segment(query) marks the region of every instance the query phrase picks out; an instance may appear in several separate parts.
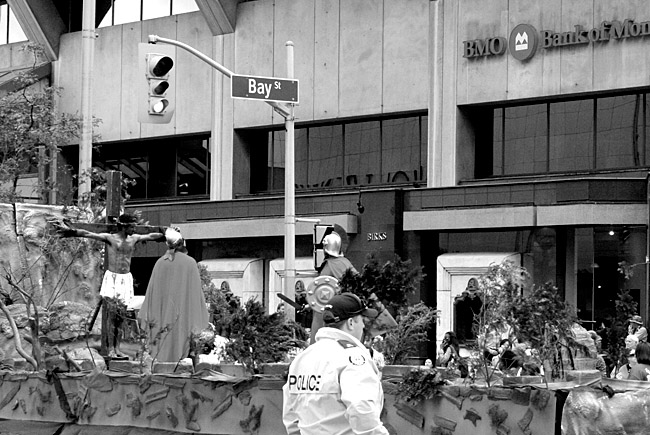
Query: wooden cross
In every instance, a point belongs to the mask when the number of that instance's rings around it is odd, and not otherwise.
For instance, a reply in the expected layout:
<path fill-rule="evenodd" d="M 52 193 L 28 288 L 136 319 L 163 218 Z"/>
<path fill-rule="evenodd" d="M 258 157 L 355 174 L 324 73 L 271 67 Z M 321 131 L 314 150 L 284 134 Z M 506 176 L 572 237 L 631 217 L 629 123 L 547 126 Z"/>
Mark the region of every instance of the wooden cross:
<path fill-rule="evenodd" d="M 121 171 L 106 171 L 107 192 L 106 205 L 106 218 L 104 223 L 85 223 L 77 222 L 66 224 L 73 229 L 80 229 L 95 233 L 115 233 L 119 231 L 117 222 L 121 209 L 121 193 L 122 175 Z M 114 328 L 109 318 L 109 311 L 106 303 L 102 303 L 104 298 L 101 296 L 99 301 L 88 324 L 87 330 L 91 331 L 98 314 L 101 307 L 102 309 L 101 348 L 100 353 L 104 356 L 108 356 L 110 345 L 109 341 Z M 134 233 L 142 235 L 153 233 L 165 232 L 159 226 L 139 225 L 133 225 Z M 108 256 L 106 255 L 104 259 L 104 269 L 109 271 L 108 264 Z M 159 240 L 164 242 L 164 237 Z"/>

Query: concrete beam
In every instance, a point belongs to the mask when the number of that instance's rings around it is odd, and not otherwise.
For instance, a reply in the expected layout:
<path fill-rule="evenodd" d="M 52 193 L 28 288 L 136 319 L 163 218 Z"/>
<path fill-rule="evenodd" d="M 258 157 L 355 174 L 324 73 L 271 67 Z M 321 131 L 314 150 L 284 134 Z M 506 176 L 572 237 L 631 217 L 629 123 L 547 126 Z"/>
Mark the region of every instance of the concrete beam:
<path fill-rule="evenodd" d="M 47 60 L 54 61 L 58 59 L 59 42 L 61 34 L 66 32 L 67 28 L 57 9 L 51 0 L 8 0 L 8 4 L 15 15 L 23 30 L 30 41 L 40 44 L 44 49 Z"/>
<path fill-rule="evenodd" d="M 176 223 L 172 224 L 179 227 L 184 239 L 188 240 L 257 237 L 264 237 L 283 236 L 285 230 L 283 217 L 271 218 L 229 219 L 211 221 Z M 321 224 L 337 224 L 343 227 L 348 234 L 357 234 L 357 216 L 348 214 L 341 215 L 321 215 L 299 216 L 315 219 L 320 219 Z M 312 235 L 314 231 L 314 223 L 308 222 L 296 222 L 296 235 Z"/>
<path fill-rule="evenodd" d="M 212 33 L 215 36 L 234 32 L 236 20 L 236 14 L 237 6 L 240 0 L 196 0 L 196 3 L 200 10 L 203 14 Z"/>

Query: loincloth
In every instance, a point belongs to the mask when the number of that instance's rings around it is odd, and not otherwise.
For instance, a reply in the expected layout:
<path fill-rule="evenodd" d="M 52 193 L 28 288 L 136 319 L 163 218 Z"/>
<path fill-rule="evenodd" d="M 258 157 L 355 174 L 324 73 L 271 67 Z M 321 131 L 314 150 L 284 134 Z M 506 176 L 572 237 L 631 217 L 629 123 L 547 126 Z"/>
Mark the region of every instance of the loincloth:
<path fill-rule="evenodd" d="M 131 273 L 121 274 L 109 271 L 105 271 L 100 293 L 101 296 L 107 298 L 113 298 L 118 299 L 127 305 L 134 296 L 133 279 Z"/>

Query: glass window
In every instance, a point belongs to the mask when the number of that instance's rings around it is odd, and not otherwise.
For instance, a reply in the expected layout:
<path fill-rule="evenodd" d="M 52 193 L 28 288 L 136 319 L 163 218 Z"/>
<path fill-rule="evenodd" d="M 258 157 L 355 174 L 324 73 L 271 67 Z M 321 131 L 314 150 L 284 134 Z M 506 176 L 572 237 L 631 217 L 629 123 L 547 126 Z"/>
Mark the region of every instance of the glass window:
<path fill-rule="evenodd" d="M 360 185 L 379 184 L 388 180 L 381 180 L 381 161 L 382 157 L 380 151 L 381 138 L 380 133 L 380 121 L 370 121 L 346 124 L 344 133 L 345 147 L 345 174 L 346 180 L 356 179 Z"/>
<path fill-rule="evenodd" d="M 593 168 L 593 140 L 594 104 L 593 100 L 582 100 L 550 104 L 550 135 L 549 170 L 553 172 L 560 171 L 589 170 Z"/>
<path fill-rule="evenodd" d="M 8 42 L 11 43 L 17 42 L 24 41 L 28 39 L 23 31 L 23 30 L 14 14 L 9 7 L 8 32 Z"/>
<path fill-rule="evenodd" d="M 637 167 L 641 165 L 641 142 L 643 138 L 639 133 L 639 126 L 642 122 L 643 118 L 641 111 L 643 107 L 641 94 L 597 99 L 597 116 L 596 123 L 597 127 L 596 148 L 596 168 Z"/>
<path fill-rule="evenodd" d="M 183 141 L 177 145 L 177 172 L 178 176 L 177 191 L 177 195 L 181 196 L 188 195 L 200 195 L 208 193 L 209 177 L 209 140 L 200 140 L 192 139 Z"/>
<path fill-rule="evenodd" d="M 618 294 L 621 289 L 627 290 L 639 305 L 642 301 L 641 289 L 646 288 L 645 261 L 646 229 L 641 227 L 614 226 L 610 227 L 576 228 L 575 235 L 577 262 L 577 305 L 579 317 L 589 325 L 598 324 L 615 315 L 615 303 L 618 299 Z M 619 269 L 621 261 L 630 266 L 628 279 Z"/>
<path fill-rule="evenodd" d="M 114 20 L 113 24 L 116 25 L 132 22 L 140 21 L 141 17 L 141 6 L 140 1 L 128 0 L 114 0 L 113 7 L 113 14 Z M 107 13 L 110 14 L 111 10 Z"/>
<path fill-rule="evenodd" d="M 172 15 L 175 15 L 195 11 L 200 10 L 196 4 L 195 0 L 172 0 Z"/>
<path fill-rule="evenodd" d="M 107 144 L 100 146 L 93 157 L 94 164 L 104 170 L 120 170 L 124 177 L 136 182 L 135 186 L 130 186 L 128 191 L 132 199 L 171 197 L 194 195 L 205 195 L 209 193 L 210 162 L 209 145 L 209 139 L 202 137 L 190 137 L 181 139 L 167 139 L 130 143 Z"/>
<path fill-rule="evenodd" d="M 498 108 L 493 110 L 493 167 L 492 174 L 497 175 L 504 175 L 503 149 L 503 113 L 505 109 L 501 108 Z M 477 162 L 479 165 L 481 162 Z"/>
<path fill-rule="evenodd" d="M 133 198 L 146 198 L 147 186 L 148 163 L 146 147 L 139 144 L 122 145 L 118 144 L 101 146 L 93 158 L 93 162 L 99 167 L 104 170 L 112 170 L 121 171 L 123 177 L 136 183 L 128 188 L 128 193 Z"/>
<path fill-rule="evenodd" d="M 280 190 L 284 189 L 285 147 L 285 133 L 283 129 L 282 131 L 277 131 L 272 133 L 272 140 L 268 152 L 268 164 L 269 172 L 268 177 L 269 181 L 268 184 L 269 190 Z"/>
<path fill-rule="evenodd" d="M 315 187 L 328 187 L 341 186 L 344 184 L 352 184 L 342 179 L 343 169 L 343 137 L 341 125 L 334 125 L 330 126 L 316 127 L 309 129 L 309 153 L 308 157 L 309 177 L 309 185 Z"/>
<path fill-rule="evenodd" d="M 0 44 L 8 44 L 8 4 L 0 4 Z"/>
<path fill-rule="evenodd" d="M 503 173 L 507 175 L 512 174 L 526 174 L 542 172 L 546 172 L 547 150 L 547 115 L 546 104 L 533 105 L 505 108 L 504 149 L 502 159 L 504 164 Z"/>
<path fill-rule="evenodd" d="M 418 172 L 421 165 L 421 150 L 419 118 L 415 117 L 409 117 L 407 118 L 390 119 L 382 122 L 382 133 L 381 138 L 382 148 L 381 153 L 382 157 L 381 174 L 381 179 L 387 182 L 393 183 L 398 182 L 413 182 L 417 180 L 419 176 Z"/>
<path fill-rule="evenodd" d="M 295 131 L 295 184 L 298 189 L 309 189 L 394 183 L 426 183 L 427 135 L 427 116 L 415 116 L 402 118 L 298 128 Z M 251 162 L 251 192 L 283 189 L 283 183 L 285 130 L 268 132 L 266 164 L 268 172 L 265 186 L 261 186 L 255 170 L 262 162 L 254 158 Z M 251 144 L 256 140 L 251 138 Z"/>
<path fill-rule="evenodd" d="M 144 20 L 168 16 L 171 14 L 171 0 L 143 0 L 142 20 Z"/>
<path fill-rule="evenodd" d="M 647 130 L 650 123 L 650 111 L 647 94 L 634 94 L 523 106 L 497 108 L 486 110 L 467 110 L 476 131 L 476 179 L 496 175 L 534 174 L 601 169 L 632 168 L 645 166 L 650 163 L 647 158 L 650 146 L 647 139 Z M 490 156 L 480 152 L 485 144 L 479 132 L 490 129 L 481 120 L 486 116 L 491 120 L 492 147 Z M 493 158 L 490 163 L 487 157 Z"/>
<path fill-rule="evenodd" d="M 428 160 L 428 116 L 421 116 L 420 119 L 420 158 L 419 177 L 416 182 L 426 185 L 427 174 Z"/>

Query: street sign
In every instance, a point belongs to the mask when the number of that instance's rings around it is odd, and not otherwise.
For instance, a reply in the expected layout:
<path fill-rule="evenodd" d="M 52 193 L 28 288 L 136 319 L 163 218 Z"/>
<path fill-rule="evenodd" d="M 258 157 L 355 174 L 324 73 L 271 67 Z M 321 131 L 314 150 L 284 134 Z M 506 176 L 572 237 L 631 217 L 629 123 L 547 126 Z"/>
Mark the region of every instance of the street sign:
<path fill-rule="evenodd" d="M 248 99 L 289 103 L 299 103 L 298 80 L 294 79 L 237 75 L 233 74 L 231 78 L 231 98 Z"/>

